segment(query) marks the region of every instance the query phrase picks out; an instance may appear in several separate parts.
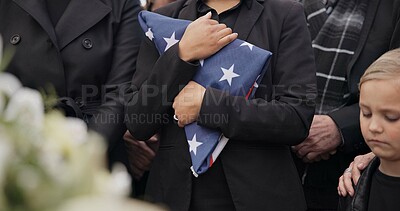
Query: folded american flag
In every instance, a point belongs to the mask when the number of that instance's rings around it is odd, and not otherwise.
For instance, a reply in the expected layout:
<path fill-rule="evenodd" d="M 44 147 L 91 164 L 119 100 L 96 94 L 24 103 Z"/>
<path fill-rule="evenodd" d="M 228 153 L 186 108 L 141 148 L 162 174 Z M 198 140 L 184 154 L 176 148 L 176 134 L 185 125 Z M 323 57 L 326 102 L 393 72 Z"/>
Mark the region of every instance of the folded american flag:
<path fill-rule="evenodd" d="M 192 79 L 204 87 L 211 87 L 228 92 L 234 96 L 244 96 L 247 98 L 252 98 L 259 83 L 265 73 L 267 63 L 272 54 L 268 51 L 264 50 L 242 40 L 237 39 L 209 58 L 200 61 L 200 68 Z M 194 176 L 204 173 L 213 163 L 221 152 L 228 140 L 220 131 L 207 128 L 198 125 L 195 122 L 184 127 L 189 147 L 189 151 L 191 155 L 192 165 L 191 169 Z M 154 42 L 159 53 L 162 54 L 181 39 L 186 28 L 191 22 L 186 20 L 173 19 L 165 16 L 150 12 L 143 11 L 139 13 L 139 22 L 147 37 Z"/>

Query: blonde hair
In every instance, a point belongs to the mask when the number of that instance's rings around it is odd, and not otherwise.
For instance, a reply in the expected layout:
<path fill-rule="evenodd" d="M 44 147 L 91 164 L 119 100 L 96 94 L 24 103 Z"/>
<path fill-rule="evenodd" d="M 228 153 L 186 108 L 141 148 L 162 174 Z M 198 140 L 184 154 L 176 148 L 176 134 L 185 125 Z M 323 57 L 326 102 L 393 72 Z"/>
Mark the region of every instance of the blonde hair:
<path fill-rule="evenodd" d="M 374 80 L 386 80 L 395 78 L 400 76 L 400 48 L 399 48 L 387 52 L 378 58 L 375 62 L 370 65 L 363 75 L 360 80 L 359 87 L 360 88 L 363 83 L 367 81 Z"/>

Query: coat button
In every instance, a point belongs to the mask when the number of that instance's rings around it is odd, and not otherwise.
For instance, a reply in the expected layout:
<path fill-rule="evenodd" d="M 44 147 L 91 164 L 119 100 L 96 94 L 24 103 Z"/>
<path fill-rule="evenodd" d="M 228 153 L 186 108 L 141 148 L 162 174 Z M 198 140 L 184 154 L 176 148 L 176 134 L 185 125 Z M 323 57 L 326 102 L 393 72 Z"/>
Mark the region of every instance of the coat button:
<path fill-rule="evenodd" d="M 85 38 L 84 40 L 83 38 L 82 44 L 85 49 L 91 49 L 93 46 L 93 44 L 91 40 L 87 38 Z"/>
<path fill-rule="evenodd" d="M 18 44 L 21 40 L 21 39 L 20 35 L 16 34 L 14 34 L 10 39 L 10 43 L 14 45 Z"/>

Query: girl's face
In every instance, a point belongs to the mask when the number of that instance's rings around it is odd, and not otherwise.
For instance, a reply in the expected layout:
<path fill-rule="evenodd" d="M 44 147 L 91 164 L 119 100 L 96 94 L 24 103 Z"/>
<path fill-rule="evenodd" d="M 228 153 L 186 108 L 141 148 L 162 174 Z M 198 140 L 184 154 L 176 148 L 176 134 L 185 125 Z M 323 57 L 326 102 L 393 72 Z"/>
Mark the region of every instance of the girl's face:
<path fill-rule="evenodd" d="M 400 85 L 399 78 L 395 78 L 388 80 L 372 80 L 363 83 L 360 90 L 360 124 L 362 133 L 367 144 L 376 155 L 382 159 L 390 161 L 400 161 Z"/>

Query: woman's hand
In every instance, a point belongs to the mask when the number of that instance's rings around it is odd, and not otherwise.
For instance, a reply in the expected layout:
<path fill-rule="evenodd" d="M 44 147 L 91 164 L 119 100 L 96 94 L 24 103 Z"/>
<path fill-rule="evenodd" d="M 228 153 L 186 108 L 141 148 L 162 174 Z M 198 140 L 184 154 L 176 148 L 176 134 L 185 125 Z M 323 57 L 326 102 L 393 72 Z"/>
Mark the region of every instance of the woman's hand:
<path fill-rule="evenodd" d="M 354 196 L 354 192 L 353 183 L 356 185 L 357 184 L 361 174 L 361 171 L 364 170 L 375 156 L 372 152 L 369 153 L 364 155 L 360 155 L 355 157 L 354 160 L 345 171 L 341 177 L 339 179 L 338 189 L 338 193 L 339 195 L 345 197 L 348 193 L 350 196 Z"/>
<path fill-rule="evenodd" d="M 182 60 L 189 62 L 197 60 L 201 60 L 206 58 L 216 53 L 222 48 L 237 38 L 238 34 L 236 33 L 232 33 L 232 29 L 228 28 L 225 24 L 220 24 L 215 20 L 211 20 L 211 11 L 205 15 L 197 19 L 193 23 L 189 24 L 179 44 L 179 55 Z"/>
<path fill-rule="evenodd" d="M 158 150 L 159 142 L 159 135 L 157 134 L 153 136 L 147 141 L 142 141 L 135 139 L 127 130 L 123 137 L 127 151 L 129 164 L 129 169 L 136 180 L 140 180 L 144 173 L 146 171 L 150 170 L 151 163 L 155 156 Z"/>
<path fill-rule="evenodd" d="M 175 98 L 173 103 L 173 107 L 175 111 L 175 115 L 178 119 L 178 126 L 182 127 L 195 121 L 198 117 L 203 99 L 206 89 L 202 86 L 194 81 L 190 81 L 181 91 Z"/>

